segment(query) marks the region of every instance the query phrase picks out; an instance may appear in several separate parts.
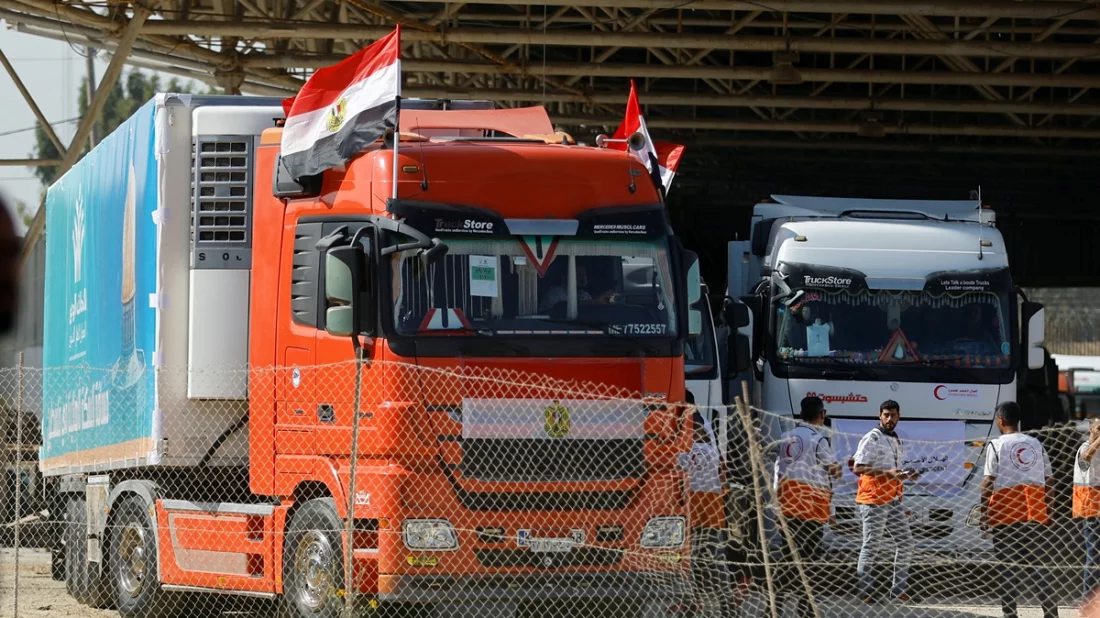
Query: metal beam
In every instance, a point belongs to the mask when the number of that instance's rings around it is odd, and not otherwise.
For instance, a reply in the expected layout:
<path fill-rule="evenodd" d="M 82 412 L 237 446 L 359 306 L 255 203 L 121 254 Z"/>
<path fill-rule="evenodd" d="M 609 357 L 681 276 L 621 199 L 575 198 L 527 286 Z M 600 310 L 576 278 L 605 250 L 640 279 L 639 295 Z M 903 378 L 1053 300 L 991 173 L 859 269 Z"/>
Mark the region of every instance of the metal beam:
<path fill-rule="evenodd" d="M 14 83 L 40 124 L 49 139 L 54 145 L 60 154 L 65 155 L 66 149 L 41 110 L 19 76 L 15 69 L 11 64 L 1 48 L 0 50 L 0 61 L 4 66 Z"/>
<path fill-rule="evenodd" d="M 658 13 L 646 19 L 646 24 L 677 27 L 729 27 L 730 21 L 713 17 L 669 16 Z M 451 19 L 481 23 L 525 23 L 529 20 L 523 13 L 485 12 L 471 12 L 452 15 Z M 1051 26 L 1019 24 L 1014 25 L 996 25 L 981 29 L 982 33 L 1016 35 L 1040 35 Z M 949 34 L 965 34 L 979 29 L 979 25 L 939 23 L 935 26 L 939 31 Z M 869 21 L 855 21 L 850 19 L 835 25 L 836 31 L 869 32 L 872 26 Z M 873 27 L 876 32 L 913 32 L 913 27 L 904 23 L 886 23 L 877 20 Z M 1079 26 L 1062 27 L 1057 30 L 1061 34 L 1093 36 L 1100 35 L 1100 28 Z M 771 31 L 784 27 L 781 20 L 756 18 L 751 22 L 750 28 Z M 818 30 L 821 26 L 821 20 L 792 21 L 787 24 L 789 30 Z M 559 23 L 590 25 L 589 20 L 580 16 L 569 15 L 558 19 Z M 429 20 L 438 13 L 413 12 L 408 14 L 416 19 Z"/>
<path fill-rule="evenodd" d="M 137 49 L 136 42 L 125 61 L 127 65 L 171 74 L 199 81 L 212 86 L 217 85 L 209 64 L 158 52 Z M 108 40 L 93 40 L 80 35 L 62 33 L 18 23 L 14 29 L 18 32 L 73 44 L 87 45 L 113 54 L 118 43 Z M 298 91 L 299 87 L 292 87 L 279 84 L 272 84 L 259 77 L 250 74 L 242 84 L 242 92 L 253 95 L 284 96 Z M 0 17 L 4 17 L 5 11 L 0 10 Z"/>
<path fill-rule="evenodd" d="M 1005 102 L 923 99 L 872 99 L 859 97 L 807 97 L 803 96 L 687 94 L 640 92 L 638 96 L 640 104 L 660 106 L 723 107 L 741 108 L 758 106 L 762 107 L 881 111 L 1049 114 L 1085 116 L 1100 115 L 1100 105 L 1077 104 Z M 484 98 L 498 101 L 540 103 L 602 103 L 614 105 L 624 105 L 626 96 L 621 92 L 602 92 L 581 96 L 565 93 L 543 93 L 539 91 L 512 89 L 468 89 L 410 86 L 403 88 L 403 95 L 425 98 L 461 99 L 466 98 Z"/>
<path fill-rule="evenodd" d="M 672 66 L 614 63 L 590 64 L 567 62 L 539 62 L 524 66 L 509 67 L 480 62 L 408 58 L 401 61 L 404 73 L 460 73 L 514 75 L 548 75 L 617 78 L 706 79 L 733 80 L 766 80 L 772 70 L 766 67 L 691 66 L 677 65 Z M 976 84 L 1001 86 L 1067 88 L 1100 87 L 1100 75 L 1090 74 L 1055 75 L 1018 73 L 986 73 L 966 74 L 932 71 L 899 71 L 811 68 L 799 68 L 806 82 L 819 82 L 970 86 Z M 330 56 L 316 57 L 296 55 L 280 56 L 253 54 L 241 58 L 242 66 L 281 68 L 319 68 L 332 65 L 346 56 Z"/>
<path fill-rule="evenodd" d="M 988 17 L 1034 19 L 1056 19 L 1070 13 L 1078 20 L 1100 20 L 1100 10 L 1093 3 L 1056 1 L 1045 2 L 973 1 L 929 1 L 887 0 L 862 1 L 858 0 L 769 0 L 765 3 L 733 0 L 700 0 L 681 2 L 673 0 L 474 0 L 466 4 L 521 6 L 575 6 L 596 7 L 699 11 L 759 10 L 766 5 L 767 10 L 776 12 L 841 13 L 883 15 L 897 15 L 910 14 L 930 16 Z M 411 2 L 416 0 L 394 0 L 398 2 Z"/>
<path fill-rule="evenodd" d="M 49 167 L 56 166 L 61 164 L 61 159 L 0 159 L 0 167 Z"/>
<path fill-rule="evenodd" d="M 96 92 L 75 132 L 69 147 L 64 154 L 57 171 L 59 177 L 74 165 L 83 150 L 82 143 L 87 139 L 94 122 L 98 120 L 111 91 L 121 74 L 127 56 L 140 30 L 150 14 L 145 8 L 135 4 L 133 8 L 134 15 L 124 28 L 114 54 L 104 74 Z M 24 243 L 21 264 L 28 259 L 45 224 L 45 207 L 39 206 L 24 238 Z"/>
<path fill-rule="evenodd" d="M 879 140 L 818 140 L 762 139 L 706 137 L 687 137 L 683 139 L 675 138 L 677 142 L 685 144 L 688 148 L 743 149 L 755 148 L 766 149 L 891 152 L 933 154 L 937 153 L 954 154 L 996 154 L 1010 156 L 1046 158 L 1060 156 L 1078 158 L 1100 158 L 1100 149 L 1019 147 L 987 144 L 945 144 L 883 141 Z"/>
<path fill-rule="evenodd" d="M 545 32 L 484 28 L 455 28 L 442 33 L 411 29 L 402 34 L 403 42 L 432 41 L 441 43 L 555 45 L 587 47 L 598 41 L 601 46 L 619 47 L 683 49 L 707 49 L 764 52 L 785 51 L 789 45 L 782 37 L 760 36 L 728 37 L 722 34 L 680 33 L 675 36 L 651 32 L 602 32 L 597 35 L 589 31 L 565 30 Z M 792 37 L 789 42 L 790 50 L 799 52 L 940 55 L 984 57 L 1006 57 L 1019 56 L 1052 59 L 1061 59 L 1097 56 L 1096 46 L 1089 44 L 1068 44 L 991 41 L 847 39 Z M 147 25 L 150 34 L 172 36 L 237 37 L 264 40 L 291 39 L 378 39 L 392 32 L 392 27 L 351 24 L 276 24 L 258 21 L 209 22 L 154 20 Z"/>
<path fill-rule="evenodd" d="M 768 121 L 692 118 L 665 118 L 655 117 L 646 119 L 647 127 L 657 129 L 728 131 L 761 131 L 823 133 L 857 133 L 861 123 L 851 122 L 805 121 Z M 963 124 L 957 125 L 883 125 L 886 133 L 892 135 L 945 136 L 979 136 L 984 137 L 1100 139 L 1100 130 L 974 125 Z M 573 127 L 616 127 L 622 122 L 621 118 L 593 118 L 552 116 L 553 123 Z"/>

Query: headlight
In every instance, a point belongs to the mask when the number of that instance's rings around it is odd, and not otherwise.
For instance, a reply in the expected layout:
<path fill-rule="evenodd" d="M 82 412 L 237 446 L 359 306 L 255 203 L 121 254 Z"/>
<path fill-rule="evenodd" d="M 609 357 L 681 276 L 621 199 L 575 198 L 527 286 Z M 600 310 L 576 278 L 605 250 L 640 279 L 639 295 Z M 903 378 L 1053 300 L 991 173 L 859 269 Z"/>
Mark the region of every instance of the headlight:
<path fill-rule="evenodd" d="M 981 506 L 975 506 L 970 511 L 966 520 L 966 525 L 972 527 L 976 527 L 980 525 L 981 510 Z"/>
<path fill-rule="evenodd" d="M 457 536 L 453 526 L 445 520 L 405 520 L 402 525 L 404 545 L 409 549 L 418 550 L 454 550 L 458 548 Z"/>
<path fill-rule="evenodd" d="M 685 520 L 681 517 L 656 517 L 648 521 L 641 535 L 641 548 L 671 548 L 683 546 L 685 539 Z"/>

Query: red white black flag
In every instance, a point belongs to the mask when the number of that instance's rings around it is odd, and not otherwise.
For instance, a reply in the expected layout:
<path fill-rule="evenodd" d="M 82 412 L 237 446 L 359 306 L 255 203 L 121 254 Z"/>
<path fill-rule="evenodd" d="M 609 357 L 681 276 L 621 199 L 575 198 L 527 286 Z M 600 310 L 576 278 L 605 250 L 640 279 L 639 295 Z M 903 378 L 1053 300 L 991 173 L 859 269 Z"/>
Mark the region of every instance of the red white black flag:
<path fill-rule="evenodd" d="M 400 25 L 394 32 L 336 64 L 316 71 L 303 86 L 297 95 L 282 101 L 286 118 L 281 141 L 281 153 L 288 172 L 295 178 L 313 175 L 346 162 L 380 137 L 389 129 L 397 128 L 401 79 L 400 56 Z"/>
<path fill-rule="evenodd" d="M 683 145 L 664 142 L 653 142 L 648 131 L 638 100 L 634 81 L 632 81 L 624 120 L 614 134 L 613 139 L 625 140 L 636 132 L 641 132 L 645 138 L 645 147 L 639 152 L 632 151 L 660 181 L 666 195 L 669 190 L 684 149 Z M 608 147 L 626 151 L 628 145 L 623 142 L 611 142 Z"/>

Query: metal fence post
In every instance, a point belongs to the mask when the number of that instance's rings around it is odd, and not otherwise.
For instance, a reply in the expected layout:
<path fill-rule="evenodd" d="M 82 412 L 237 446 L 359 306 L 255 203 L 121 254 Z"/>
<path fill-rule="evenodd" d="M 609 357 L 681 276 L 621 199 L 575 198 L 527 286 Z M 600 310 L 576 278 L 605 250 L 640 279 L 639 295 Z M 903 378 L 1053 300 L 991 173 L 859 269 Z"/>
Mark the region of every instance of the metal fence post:
<path fill-rule="evenodd" d="M 21 505 L 22 483 L 21 483 L 23 459 L 22 430 L 22 414 L 24 353 L 19 351 L 17 365 L 17 388 L 15 412 L 16 433 L 15 446 L 15 497 L 14 504 L 15 508 L 14 521 L 14 565 L 13 618 L 18 618 L 19 614 L 20 567 L 19 563 L 21 539 Z"/>

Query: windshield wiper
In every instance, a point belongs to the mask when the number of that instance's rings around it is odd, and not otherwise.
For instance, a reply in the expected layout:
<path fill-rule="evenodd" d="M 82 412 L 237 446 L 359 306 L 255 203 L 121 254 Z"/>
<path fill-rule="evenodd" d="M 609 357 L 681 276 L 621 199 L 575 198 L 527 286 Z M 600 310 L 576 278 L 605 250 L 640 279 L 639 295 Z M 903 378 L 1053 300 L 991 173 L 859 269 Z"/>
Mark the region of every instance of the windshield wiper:
<path fill-rule="evenodd" d="M 605 321 L 591 320 L 544 319 L 540 321 L 558 324 L 581 326 L 590 328 L 599 329 L 601 333 L 611 338 L 625 340 L 631 342 L 640 347 L 648 354 L 655 355 L 659 353 L 657 349 L 643 341 L 624 333 L 619 330 L 617 325 Z"/>

